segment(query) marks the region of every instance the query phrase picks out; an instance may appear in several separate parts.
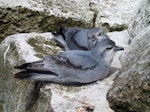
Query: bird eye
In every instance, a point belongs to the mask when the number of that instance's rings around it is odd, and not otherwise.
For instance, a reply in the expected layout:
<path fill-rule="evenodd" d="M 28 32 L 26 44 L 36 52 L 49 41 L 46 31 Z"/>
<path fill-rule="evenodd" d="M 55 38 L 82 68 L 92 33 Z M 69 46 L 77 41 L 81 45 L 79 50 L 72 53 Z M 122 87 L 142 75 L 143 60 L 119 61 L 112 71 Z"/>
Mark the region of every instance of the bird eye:
<path fill-rule="evenodd" d="M 110 50 L 114 47 L 109 47 L 105 49 Z"/>
<path fill-rule="evenodd" d="M 100 36 L 101 34 L 102 33 L 97 34 Z"/>

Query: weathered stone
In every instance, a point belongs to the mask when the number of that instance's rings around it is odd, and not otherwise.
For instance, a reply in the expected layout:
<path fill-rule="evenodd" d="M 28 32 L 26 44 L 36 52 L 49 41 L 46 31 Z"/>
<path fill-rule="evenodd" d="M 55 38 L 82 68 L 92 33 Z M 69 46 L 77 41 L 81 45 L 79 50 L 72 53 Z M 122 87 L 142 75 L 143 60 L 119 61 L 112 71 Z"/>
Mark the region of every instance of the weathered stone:
<path fill-rule="evenodd" d="M 137 6 L 141 0 L 129 0 L 131 1 L 125 0 L 112 0 L 114 1 L 110 0 L 100 0 L 98 4 L 97 5 L 99 10 L 96 20 L 96 24 L 97 26 L 101 26 L 107 30 L 112 32 L 113 31 L 121 31 L 126 29 L 127 28 L 133 14 L 134 14 L 134 10 Z"/>
<path fill-rule="evenodd" d="M 114 81 L 114 83 L 111 87 L 107 95 L 107 98 L 109 102 L 111 108 L 115 110 L 115 112 L 149 112 L 150 110 L 150 64 L 150 27 L 147 27 L 147 28 L 140 32 L 133 40 L 131 44 L 124 53 L 124 60 L 122 68 L 117 75 L 117 76 Z"/>
<path fill-rule="evenodd" d="M 141 2 L 140 7 L 138 7 L 138 10 L 131 22 L 128 29 L 130 36 L 135 39 L 133 39 L 131 44 L 122 55 L 121 58 L 121 62 L 122 68 L 117 75 L 117 76 L 114 81 L 114 83 L 111 87 L 107 95 L 107 98 L 109 102 L 111 108 L 115 110 L 117 112 L 149 112 L 150 110 L 150 94 L 149 96 L 150 90 L 150 43 L 149 45 L 150 37 L 150 29 L 149 25 L 150 21 L 150 9 L 149 4 L 150 6 L 150 2 L 149 0 L 145 0 Z"/>
<path fill-rule="evenodd" d="M 130 43 L 131 39 L 131 38 L 128 33 L 127 30 L 122 31 L 118 32 L 119 31 L 107 33 L 110 38 L 111 39 L 115 41 L 116 45 L 121 46 L 122 46 L 125 50 Z M 122 59 L 120 63 L 120 54 L 122 57 L 122 54 L 125 54 L 124 51 L 122 52 L 117 52 L 117 53 L 114 57 L 114 61 L 112 63 L 112 67 L 119 68 L 121 68 L 122 61 Z"/>
<path fill-rule="evenodd" d="M 0 72 L 1 70 L 0 79 L 0 112 L 50 112 L 46 109 L 48 109 L 49 103 L 51 96 L 51 92 L 49 88 L 43 88 L 39 89 L 39 84 L 41 84 L 34 81 L 25 80 L 23 81 L 16 79 L 13 78 L 13 74 L 17 72 L 18 71 L 13 68 L 16 64 L 17 65 L 21 64 L 25 62 L 30 62 L 35 61 L 40 59 L 39 57 L 49 54 L 53 54 L 62 50 L 54 44 L 51 39 L 53 36 L 49 33 L 37 34 L 39 33 L 32 33 L 28 34 L 20 34 L 12 35 L 8 37 L 3 41 L 2 42 L 0 46 Z"/>
<path fill-rule="evenodd" d="M 2 42 L 0 49 L 0 61 L 1 63 L 0 68 L 1 72 L 0 79 L 1 82 L 0 87 L 0 111 L 5 112 L 45 112 L 46 110 L 49 112 L 53 111 L 58 112 L 64 111 L 67 112 L 73 112 L 77 111 L 81 109 L 89 108 L 93 108 L 94 112 L 114 112 L 109 107 L 108 103 L 106 99 L 106 95 L 109 88 L 113 82 L 114 77 L 117 72 L 109 77 L 102 81 L 98 81 L 96 84 L 87 86 L 79 87 L 68 87 L 60 85 L 50 84 L 40 90 L 36 89 L 38 85 L 34 81 L 30 81 L 26 80 L 22 81 L 14 79 L 12 75 L 17 72 L 12 66 L 20 64 L 24 62 L 35 61 L 43 57 L 43 55 L 52 54 L 60 51 L 60 49 L 52 50 L 56 44 L 51 41 L 48 42 L 46 41 L 43 42 L 43 35 L 38 35 L 28 38 L 29 34 L 25 34 L 27 41 L 22 41 L 26 38 L 19 34 L 17 37 L 12 36 Z M 0 38 L 3 38 L 8 35 L 20 32 L 40 32 L 53 31 L 57 30 L 61 26 L 75 26 L 84 27 L 101 26 L 108 31 L 120 31 L 127 28 L 130 19 L 134 12 L 133 10 L 141 0 L 114 0 L 116 1 L 108 0 L 101 1 L 93 0 L 54 0 L 12 0 L 14 1 L 6 0 L 1 0 L 0 3 L 1 8 L 0 9 L 0 32 Z M 126 31 L 110 34 L 110 36 L 114 36 L 116 41 L 120 46 L 124 45 L 129 42 L 129 41 L 122 37 L 126 36 Z M 121 67 L 119 59 L 120 53 L 118 53 L 115 57 L 111 67 L 117 68 L 117 69 Z M 14 40 L 16 37 L 20 41 L 15 42 Z M 52 99 L 50 100 L 51 92 L 52 92 Z M 144 88 L 150 87 L 145 85 Z M 20 42 L 24 42 L 20 46 Z M 35 93 L 38 93 L 34 90 L 38 91 L 39 95 Z M 50 33 L 45 35 L 51 35 Z M 48 47 L 50 43 L 51 47 Z M 122 43 L 127 42 L 124 44 Z M 53 91 L 48 90 L 50 89 Z"/>
<path fill-rule="evenodd" d="M 0 24 L 1 22 L 0 29 L 1 33 L 0 38 L 1 40 L 5 37 L 12 34 L 18 33 L 21 32 L 19 33 L 25 32 L 23 33 L 34 32 L 39 32 L 56 31 L 61 26 L 76 26 L 85 27 L 89 27 L 90 25 L 81 20 L 73 20 L 72 18 L 58 17 L 54 15 L 51 15 L 45 12 L 38 11 L 29 9 L 24 7 L 18 6 L 14 8 L 4 8 L 0 7 Z"/>
<path fill-rule="evenodd" d="M 140 6 L 138 8 L 137 13 L 136 11 L 134 18 L 133 16 L 132 20 L 129 25 L 128 30 L 131 37 L 134 38 L 136 36 L 144 29 L 148 26 L 150 26 L 150 0 L 143 0 L 140 4 Z"/>
<path fill-rule="evenodd" d="M 102 26 L 105 30 L 110 31 L 120 31 L 126 29 L 130 20 L 130 19 L 134 12 L 134 7 L 136 7 L 140 0 L 121 0 L 123 1 L 117 0 L 114 1 L 110 0 L 104 1 L 92 0 L 62 0 L 28 0 L 12 0 L 14 1 L 6 0 L 1 0 L 0 3 L 0 24 L 1 22 L 0 29 L 1 33 L 0 37 L 1 39 L 11 34 L 14 34 L 20 32 L 39 32 L 56 31 L 61 26 L 77 26 L 85 28 L 90 27 L 98 26 Z"/>

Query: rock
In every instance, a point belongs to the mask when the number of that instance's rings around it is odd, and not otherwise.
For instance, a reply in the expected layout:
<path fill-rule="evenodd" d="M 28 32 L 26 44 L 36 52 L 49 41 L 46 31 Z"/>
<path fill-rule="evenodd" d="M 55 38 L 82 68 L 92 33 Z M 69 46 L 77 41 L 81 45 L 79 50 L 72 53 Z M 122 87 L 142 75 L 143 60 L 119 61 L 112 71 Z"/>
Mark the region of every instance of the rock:
<path fill-rule="evenodd" d="M 52 37 L 53 37 L 51 33 L 45 33 L 41 34 L 35 33 L 31 33 L 27 34 L 19 34 L 8 36 L 0 45 L 0 63 L 1 61 L 0 68 L 1 72 L 0 79 L 0 112 L 45 112 L 49 111 L 50 107 L 49 102 L 51 98 L 51 92 L 49 88 L 43 88 L 39 89 L 40 83 L 34 81 L 24 80 L 24 81 L 16 79 L 13 78 L 13 74 L 17 72 L 18 71 L 13 68 L 16 64 L 17 65 L 21 64 L 25 62 L 29 62 L 38 60 L 44 55 L 56 53 L 62 50 L 58 47 L 56 47 L 55 43 L 51 41 Z"/>
<path fill-rule="evenodd" d="M 115 75 L 117 76 L 114 81 L 114 84 L 113 84 L 108 92 L 107 97 L 110 107 L 116 112 L 149 112 L 150 110 L 150 95 L 149 97 L 150 89 L 150 43 L 149 45 L 150 37 L 150 25 L 149 27 L 150 19 L 150 9 L 149 4 L 150 6 L 150 2 L 149 0 L 146 0 L 142 1 L 139 7 L 137 12 L 129 25 L 128 30 L 128 31 L 130 35 L 133 39 L 132 40 L 131 45 L 128 46 L 125 51 L 122 55 L 121 57 L 121 61 L 122 69 Z"/>
<path fill-rule="evenodd" d="M 68 86 L 58 85 L 54 84 L 48 85 L 51 89 L 52 93 L 51 105 L 54 111 L 55 112 L 64 112 L 62 111 L 69 112 L 113 112 L 109 107 L 108 103 L 106 99 L 106 94 L 109 88 L 112 83 L 113 77 L 115 76 L 112 76 L 105 79 L 103 81 L 99 81 L 96 83 L 84 86 L 78 87 Z M 87 111 L 88 107 L 90 109 L 91 107 L 91 111 Z"/>
<path fill-rule="evenodd" d="M 150 64 L 150 43 L 149 45 L 150 39 L 150 27 L 147 27 L 136 36 L 133 40 L 131 44 L 124 53 L 124 60 L 122 68 L 117 75 L 112 86 L 111 87 L 107 95 L 107 98 L 109 102 L 110 107 L 116 112 L 149 112 L 150 110 Z"/>
<path fill-rule="evenodd" d="M 127 30 L 125 30 L 118 32 L 119 31 L 113 32 L 107 33 L 107 34 L 110 38 L 111 39 L 114 41 L 115 41 L 116 45 L 121 46 L 125 49 L 127 48 L 130 43 L 131 39 L 131 38 L 128 33 Z M 120 58 L 120 54 L 122 56 L 121 54 L 125 54 L 124 51 L 122 52 L 117 52 L 117 54 L 115 54 L 114 59 L 112 63 L 112 67 L 117 68 L 121 68 Z"/>
<path fill-rule="evenodd" d="M 140 4 L 140 6 L 138 8 L 137 13 L 136 11 L 134 18 L 133 16 L 132 20 L 129 25 L 128 29 L 129 33 L 132 38 L 136 37 L 141 31 L 150 25 L 150 1 L 148 0 L 143 0 Z"/>
<path fill-rule="evenodd" d="M 1 24 L 0 29 L 1 33 L 0 37 L 0 41 L 7 36 L 12 35 L 10 34 L 21 33 L 38 32 L 39 32 L 57 31 L 61 26 L 77 26 L 85 28 L 91 26 L 90 23 L 86 23 L 85 21 L 77 19 L 74 19 L 70 17 L 62 16 L 58 16 L 56 13 L 55 15 L 52 13 L 46 11 L 45 12 L 44 7 L 42 11 L 37 7 L 35 10 L 33 6 L 32 5 L 34 4 L 29 4 L 26 6 L 31 5 L 30 7 L 26 7 L 23 5 L 28 3 L 23 3 L 25 4 L 17 4 L 20 6 L 15 6 L 10 7 L 9 5 L 4 7 L 5 6 L 1 6 L 0 9 L 0 22 Z M 15 5 L 17 5 L 16 3 Z"/>
<path fill-rule="evenodd" d="M 140 4 L 138 3 L 142 0 L 115 0 L 116 1 L 108 0 L 101 0 L 98 4 L 98 6 L 97 4 L 99 10 L 96 20 L 96 25 L 99 26 L 103 26 L 103 28 L 107 29 L 107 30 L 112 32 L 113 31 L 121 31 L 127 29 L 129 23 L 131 19 L 133 14 L 134 14 L 134 9 Z"/>
<path fill-rule="evenodd" d="M 64 0 L 47 0 L 49 1 L 41 0 L 24 0 L 22 1 L 14 0 L 10 2 L 10 0 L 1 0 L 0 3 L 0 20 L 1 26 L 0 24 L 1 37 L 0 35 L 1 40 L 5 37 L 11 34 L 26 32 L 39 32 L 56 31 L 61 26 L 77 26 L 85 28 L 90 27 L 99 26 L 97 27 L 102 26 L 105 30 L 110 31 L 120 31 L 126 29 L 130 20 L 130 19 L 134 12 L 134 10 L 133 10 L 141 0 L 124 0 L 120 1 L 120 0 L 113 1 L 109 0 L 105 1 L 98 1 L 94 0 L 90 1 L 84 0 L 70 0 L 72 1 Z"/>

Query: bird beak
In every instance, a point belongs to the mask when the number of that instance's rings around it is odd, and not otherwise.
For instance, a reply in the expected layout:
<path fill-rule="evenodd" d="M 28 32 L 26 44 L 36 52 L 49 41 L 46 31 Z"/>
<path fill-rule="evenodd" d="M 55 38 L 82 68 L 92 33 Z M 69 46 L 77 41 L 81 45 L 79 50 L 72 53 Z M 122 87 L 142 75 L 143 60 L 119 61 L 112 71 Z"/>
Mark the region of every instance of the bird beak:
<path fill-rule="evenodd" d="M 125 49 L 123 47 L 115 46 L 114 51 L 120 51 Z"/>

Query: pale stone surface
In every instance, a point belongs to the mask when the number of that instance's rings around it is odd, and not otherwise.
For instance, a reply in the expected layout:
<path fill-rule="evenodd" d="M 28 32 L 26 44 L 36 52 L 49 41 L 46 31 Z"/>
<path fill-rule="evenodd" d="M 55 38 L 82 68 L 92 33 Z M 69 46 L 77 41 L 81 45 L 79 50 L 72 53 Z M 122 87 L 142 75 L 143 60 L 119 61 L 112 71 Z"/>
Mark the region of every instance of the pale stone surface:
<path fill-rule="evenodd" d="M 108 93 L 107 98 L 109 101 L 110 107 L 116 111 L 117 112 L 128 112 L 130 111 L 135 112 L 133 111 L 140 112 L 149 112 L 150 110 L 150 99 L 149 95 L 150 91 L 150 42 L 150 27 L 148 27 L 139 33 L 141 34 L 134 38 L 131 44 L 124 53 L 124 63 L 122 64 L 122 68 L 117 75 L 117 76 L 114 81 L 114 83 Z"/>
<path fill-rule="evenodd" d="M 147 27 L 150 26 L 150 1 L 148 0 L 143 0 L 140 4 L 138 8 L 137 9 L 136 13 L 135 13 L 133 18 L 132 19 L 132 20 L 129 25 L 128 30 L 131 37 L 133 38 L 137 35 L 143 30 Z"/>
<path fill-rule="evenodd" d="M 110 31 L 117 31 L 115 30 L 121 31 L 122 29 L 126 29 L 127 25 L 128 27 L 129 22 L 131 19 L 131 18 L 135 12 L 134 13 L 134 9 L 139 5 L 139 3 L 141 0 L 113 0 L 114 1 L 110 0 L 101 0 L 98 5 L 99 9 L 98 17 L 97 18 L 97 22 L 96 20 L 98 27 L 99 25 L 106 26 L 108 28 L 110 28 Z"/>
<path fill-rule="evenodd" d="M 54 111 L 57 112 L 76 112 L 77 108 L 83 106 L 91 107 L 90 106 L 90 105 L 95 107 L 94 110 L 94 112 L 113 112 L 109 107 L 108 103 L 106 99 L 106 94 L 109 88 L 113 81 L 112 81 L 114 76 L 112 76 L 105 79 L 103 81 L 99 81 L 96 83 L 84 86 L 78 87 L 69 87 L 60 85 L 56 85 L 52 84 L 48 86 L 51 88 L 52 94 L 51 105 Z M 87 103 L 88 105 L 85 104 Z"/>
<path fill-rule="evenodd" d="M 49 103 L 51 96 L 51 94 L 50 89 L 46 88 L 41 88 L 39 91 L 37 87 L 38 86 L 36 82 L 34 81 L 25 80 L 23 81 L 16 79 L 13 78 L 13 74 L 17 72 L 19 70 L 14 69 L 13 67 L 17 65 L 23 64 L 25 62 L 30 62 L 35 61 L 40 59 L 41 55 L 53 54 L 62 50 L 54 44 L 51 40 L 54 36 L 50 33 L 45 33 L 41 34 L 37 33 L 31 33 L 29 34 L 19 34 L 8 36 L 0 45 L 0 69 L 1 73 L 0 78 L 0 112 L 45 112 L 49 110 Z"/>
<path fill-rule="evenodd" d="M 107 95 L 107 98 L 109 102 L 111 108 L 116 112 L 130 112 L 128 111 L 134 112 L 132 111 L 141 112 L 149 112 L 150 110 L 150 98 L 149 96 L 150 90 L 150 41 L 150 2 L 149 0 L 143 0 L 138 8 L 137 12 L 131 22 L 130 22 L 128 30 L 131 37 L 133 38 L 130 45 L 129 45 L 125 51 L 121 56 L 121 62 L 122 68 L 117 75 L 117 76 L 114 81 L 114 83 L 111 87 Z"/>
<path fill-rule="evenodd" d="M 0 0 L 0 19 L 1 23 L 0 28 L 1 33 L 0 37 L 0 41 L 7 36 L 17 33 L 42 32 L 50 32 L 58 30 L 60 26 L 70 27 L 73 26 L 77 26 L 85 28 L 93 27 L 98 26 L 96 27 L 101 27 L 107 31 L 121 31 L 127 28 L 130 20 L 131 18 L 134 14 L 134 10 L 137 6 L 137 4 L 142 0 L 121 0 L 123 1 L 117 0 L 114 1 L 110 0 L 57 0 L 12 0 L 14 1 L 8 0 Z"/>
<path fill-rule="evenodd" d="M 1 0 L 0 5 L 2 7 L 6 7 L 11 6 L 9 7 L 21 6 L 26 7 L 33 10 L 43 11 L 49 13 L 49 15 L 54 15 L 58 17 L 72 18 L 76 20 L 82 20 L 87 22 L 95 25 L 98 26 L 102 25 L 104 27 L 109 29 L 110 30 L 119 30 L 127 28 L 127 26 L 131 18 L 134 13 L 134 8 L 137 7 L 138 3 L 142 0 L 114 0 L 116 1 L 108 0 L 68 0 L 46 0 L 48 1 L 42 0 L 16 0 L 12 1 L 8 0 Z"/>
<path fill-rule="evenodd" d="M 126 49 L 130 43 L 131 39 L 129 38 L 131 38 L 128 33 L 127 30 L 123 30 L 125 31 L 116 32 L 118 31 L 115 32 L 107 33 L 111 40 L 112 38 L 113 42 L 114 40 L 117 46 L 122 46 L 126 51 Z M 114 57 L 114 61 L 112 63 L 112 67 L 120 68 L 121 66 L 120 59 L 120 55 L 124 53 L 124 50 L 123 52 L 121 51 L 122 52 L 117 52 L 115 56 Z M 123 57 L 122 58 L 123 60 Z"/>

